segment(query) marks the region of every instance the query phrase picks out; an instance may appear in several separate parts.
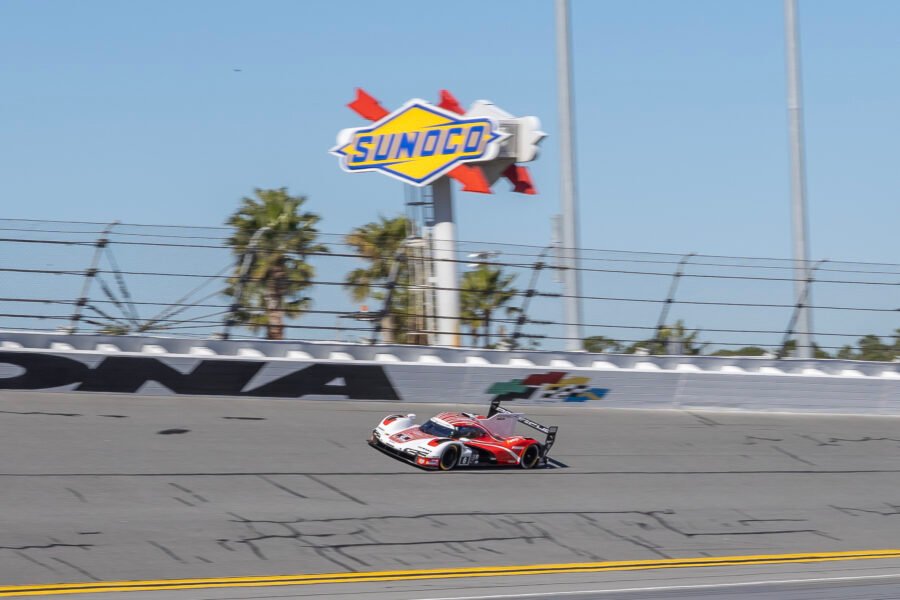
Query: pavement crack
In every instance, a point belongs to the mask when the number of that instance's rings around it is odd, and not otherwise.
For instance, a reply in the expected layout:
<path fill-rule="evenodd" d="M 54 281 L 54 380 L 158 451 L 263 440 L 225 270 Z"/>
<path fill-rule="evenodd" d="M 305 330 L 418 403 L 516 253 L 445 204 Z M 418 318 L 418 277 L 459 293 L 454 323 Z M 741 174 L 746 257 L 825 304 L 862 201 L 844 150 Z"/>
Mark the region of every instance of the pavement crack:
<path fill-rule="evenodd" d="M 74 489 L 69 487 L 65 487 L 64 489 L 71 493 L 73 495 L 80 501 L 84 503 L 87 503 L 87 501 L 83 494 Z"/>
<path fill-rule="evenodd" d="M 851 516 L 860 516 L 860 513 L 867 514 L 873 514 L 886 517 L 896 516 L 900 515 L 900 505 L 886 504 L 886 506 L 890 507 L 890 510 L 865 509 L 861 508 L 846 507 L 842 507 L 834 505 L 830 505 L 830 507 Z"/>
<path fill-rule="evenodd" d="M 546 539 L 544 535 L 531 535 L 527 536 L 491 537 L 470 538 L 458 540 L 423 540 L 399 542 L 394 542 L 384 541 L 373 543 L 355 543 L 328 545 L 318 546 L 322 548 L 333 549 L 360 548 L 375 546 L 398 546 L 402 547 L 413 546 L 441 545 L 451 543 L 473 543 L 519 541 L 532 541 Z"/>
<path fill-rule="evenodd" d="M 777 442 L 784 441 L 783 438 L 769 438 L 756 436 L 746 435 L 744 445 L 756 445 L 757 441 L 762 441 Z"/>
<path fill-rule="evenodd" d="M 251 550 L 259 559 L 264 560 L 268 560 L 268 559 L 259 548 L 258 546 L 251 541 L 240 541 L 236 543 L 243 543 L 247 545 Z"/>
<path fill-rule="evenodd" d="M 648 515 L 647 511 L 629 510 L 589 511 L 558 511 L 548 510 L 542 511 L 484 512 L 486 511 L 472 512 L 465 511 L 455 512 L 421 513 L 406 515 L 396 514 L 353 517 L 334 517 L 318 519 L 309 519 L 301 517 L 293 519 L 276 520 L 260 519 L 249 519 L 233 512 L 226 513 L 235 518 L 231 522 L 262 524 L 274 524 L 281 525 L 287 523 L 295 524 L 304 523 L 333 523 L 347 521 L 362 522 L 400 520 L 413 520 L 438 518 L 446 522 L 450 518 L 457 517 L 476 518 L 480 520 L 485 519 L 495 523 L 500 522 L 515 527 L 522 523 L 514 518 L 521 516 L 531 517 L 538 516 L 567 516 L 579 514 L 602 515 Z M 653 511 L 662 514 L 676 514 L 672 509 Z"/>
<path fill-rule="evenodd" d="M 651 552 L 652 553 L 663 558 L 671 558 L 670 555 L 660 550 L 659 547 L 637 536 L 631 537 L 617 532 L 601 525 L 594 519 L 582 513 L 578 513 L 578 516 L 587 521 L 589 525 L 617 539 L 633 544 Z"/>
<path fill-rule="evenodd" d="M 555 545 L 568 551 L 576 556 L 587 558 L 594 561 L 600 561 L 604 558 L 586 550 L 581 549 L 564 543 L 559 540 L 548 531 L 541 527 L 532 523 L 532 527 L 541 534 L 540 538 L 546 540 Z"/>
<path fill-rule="evenodd" d="M 317 547 L 313 547 L 313 551 L 321 558 L 349 572 L 358 572 L 358 569 L 344 562 L 343 562 L 331 555 L 333 553 L 326 551 L 326 549 Z"/>
<path fill-rule="evenodd" d="M 344 548 L 339 548 L 335 547 L 337 548 L 332 548 L 336 554 L 348 560 L 352 560 L 358 563 L 364 567 L 368 567 L 371 565 L 360 558 L 351 556 L 345 552 Z"/>
<path fill-rule="evenodd" d="M 179 556 L 173 551 L 161 544 L 154 541 L 148 540 L 148 543 L 153 546 L 160 550 L 175 561 L 185 564 L 187 564 L 187 561 Z"/>
<path fill-rule="evenodd" d="M 76 417 L 80 417 L 84 415 L 77 413 L 58 413 L 54 412 L 34 411 L 18 411 L 0 410 L 0 414 L 36 415 L 51 416 Z"/>
<path fill-rule="evenodd" d="M 762 519 L 750 518 L 746 519 L 742 519 L 735 522 L 743 525 L 751 523 L 768 522 L 807 522 L 806 519 L 777 518 L 773 519 Z"/>
<path fill-rule="evenodd" d="M 813 534 L 834 541 L 843 541 L 843 539 L 838 537 L 827 534 L 821 531 L 817 531 Z"/>
<path fill-rule="evenodd" d="M 94 581 L 101 581 L 101 578 L 94 575 L 88 571 L 72 563 L 56 557 L 53 557 L 52 560 L 69 567 L 85 576 Z"/>
<path fill-rule="evenodd" d="M 718 426 L 723 424 L 708 417 L 689 411 L 684 411 L 689 415 L 693 417 L 698 421 L 704 425 L 712 427 Z"/>
<path fill-rule="evenodd" d="M 25 550 L 64 548 L 70 548 L 89 549 L 94 547 L 94 544 L 74 544 L 55 542 L 54 543 L 42 545 L 9 546 L 0 546 L 0 550 L 14 550 L 18 551 Z"/>
<path fill-rule="evenodd" d="M 791 458 L 806 465 L 815 467 L 817 465 L 781 448 L 773 444 L 771 447 L 782 454 Z"/>
<path fill-rule="evenodd" d="M 367 503 L 357 498 L 335 486 L 326 482 L 323 480 L 311 474 L 305 475 L 310 479 L 323 486 L 356 503 L 363 505 L 367 505 Z"/>
<path fill-rule="evenodd" d="M 169 485 L 185 493 L 190 494 L 194 498 L 201 502 L 207 503 L 208 501 L 206 498 L 200 495 L 186 487 L 170 481 Z"/>
<path fill-rule="evenodd" d="M 263 475 L 258 475 L 257 477 L 276 488 L 288 493 L 296 497 L 303 499 L 307 499 L 307 496 L 288 487 L 272 480 L 267 477 Z"/>
<path fill-rule="evenodd" d="M 433 516 L 427 516 L 429 517 L 425 517 L 428 521 L 432 522 L 435 526 L 440 527 L 446 527 L 447 523 L 441 521 L 437 518 Z"/>
<path fill-rule="evenodd" d="M 799 437 L 815 442 L 819 446 L 839 446 L 839 444 L 831 442 L 822 441 L 810 435 L 800 434 Z"/>
<path fill-rule="evenodd" d="M 833 437 L 829 438 L 828 442 L 834 445 L 838 445 L 842 442 L 856 443 L 875 442 L 887 441 L 900 444 L 900 439 L 888 437 L 871 437 L 867 436 L 860 438 L 841 438 Z"/>
<path fill-rule="evenodd" d="M 38 560 L 19 550 L 16 550 L 15 553 L 21 557 L 31 562 L 49 570 L 54 573 L 60 572 L 52 566 L 44 563 Z"/>
<path fill-rule="evenodd" d="M 674 511 L 650 511 L 642 514 L 644 514 L 653 519 L 663 527 L 668 530 L 688 538 L 711 536 L 729 536 L 762 535 L 780 535 L 801 534 L 801 533 L 818 535 L 822 533 L 816 529 L 779 529 L 759 531 L 736 531 L 732 530 L 726 531 L 686 531 L 679 528 L 670 523 L 666 518 L 659 515 L 673 515 Z"/>

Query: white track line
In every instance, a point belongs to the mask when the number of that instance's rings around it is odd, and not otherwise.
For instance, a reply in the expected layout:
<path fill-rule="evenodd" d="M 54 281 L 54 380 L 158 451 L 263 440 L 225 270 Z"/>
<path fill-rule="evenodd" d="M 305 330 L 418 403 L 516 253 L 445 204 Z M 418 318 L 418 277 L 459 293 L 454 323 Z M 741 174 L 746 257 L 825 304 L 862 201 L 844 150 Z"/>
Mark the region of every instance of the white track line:
<path fill-rule="evenodd" d="M 492 595 L 466 596 L 420 598 L 414 600 L 497 600 L 515 598 L 523 598 L 549 596 L 625 593 L 630 592 L 647 592 L 738 587 L 806 583 L 841 582 L 860 580 L 889 579 L 900 579 L 900 573 L 885 575 L 853 576 L 825 578 L 812 578 L 725 583 L 690 585 L 641 587 L 631 588 L 606 589 L 571 591 L 552 591 L 531 593 Z"/>

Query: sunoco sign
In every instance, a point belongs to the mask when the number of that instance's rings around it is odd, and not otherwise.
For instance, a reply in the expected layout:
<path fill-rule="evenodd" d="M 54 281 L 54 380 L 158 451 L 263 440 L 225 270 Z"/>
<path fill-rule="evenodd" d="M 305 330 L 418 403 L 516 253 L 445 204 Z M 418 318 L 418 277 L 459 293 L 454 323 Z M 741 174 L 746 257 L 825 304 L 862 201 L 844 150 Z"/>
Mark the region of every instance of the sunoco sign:
<path fill-rule="evenodd" d="M 428 185 L 462 163 L 490 161 L 497 156 L 501 141 L 508 136 L 499 130 L 497 121 L 489 117 L 467 118 L 428 103 L 423 100 L 415 99 L 367 127 L 342 130 L 338 136 L 338 144 L 330 151 L 339 157 L 342 168 L 347 171 L 377 171 L 417 186 Z"/>

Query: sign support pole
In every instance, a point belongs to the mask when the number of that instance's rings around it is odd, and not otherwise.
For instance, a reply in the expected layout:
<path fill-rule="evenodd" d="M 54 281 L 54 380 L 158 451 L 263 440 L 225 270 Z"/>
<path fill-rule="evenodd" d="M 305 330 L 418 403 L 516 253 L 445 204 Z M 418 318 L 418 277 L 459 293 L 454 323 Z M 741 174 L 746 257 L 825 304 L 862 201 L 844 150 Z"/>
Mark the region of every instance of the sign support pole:
<path fill-rule="evenodd" d="M 443 175 L 432 184 L 434 218 L 433 233 L 433 254 L 436 291 L 436 323 L 438 332 L 436 338 L 438 345 L 458 347 L 460 343 L 460 299 L 457 263 L 456 242 L 456 228 L 453 218 L 453 205 L 452 190 L 449 177 Z"/>

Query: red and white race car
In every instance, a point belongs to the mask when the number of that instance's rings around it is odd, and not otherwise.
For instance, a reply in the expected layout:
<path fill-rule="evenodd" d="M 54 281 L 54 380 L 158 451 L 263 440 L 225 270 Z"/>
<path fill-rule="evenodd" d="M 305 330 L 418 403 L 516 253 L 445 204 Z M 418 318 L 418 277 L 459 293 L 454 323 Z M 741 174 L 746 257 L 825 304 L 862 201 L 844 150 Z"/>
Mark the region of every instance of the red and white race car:
<path fill-rule="evenodd" d="M 414 423 L 415 415 L 390 415 L 384 418 L 373 431 L 368 443 L 375 448 L 423 468 L 448 471 L 458 467 L 503 466 L 517 466 L 527 469 L 546 465 L 548 453 L 556 438 L 557 426 L 547 427 L 529 419 L 520 413 L 514 413 L 500 406 L 495 399 L 487 417 L 461 412 L 442 412 L 419 426 Z M 546 435 L 543 444 L 534 438 L 515 435 L 515 427 L 518 421 Z"/>

